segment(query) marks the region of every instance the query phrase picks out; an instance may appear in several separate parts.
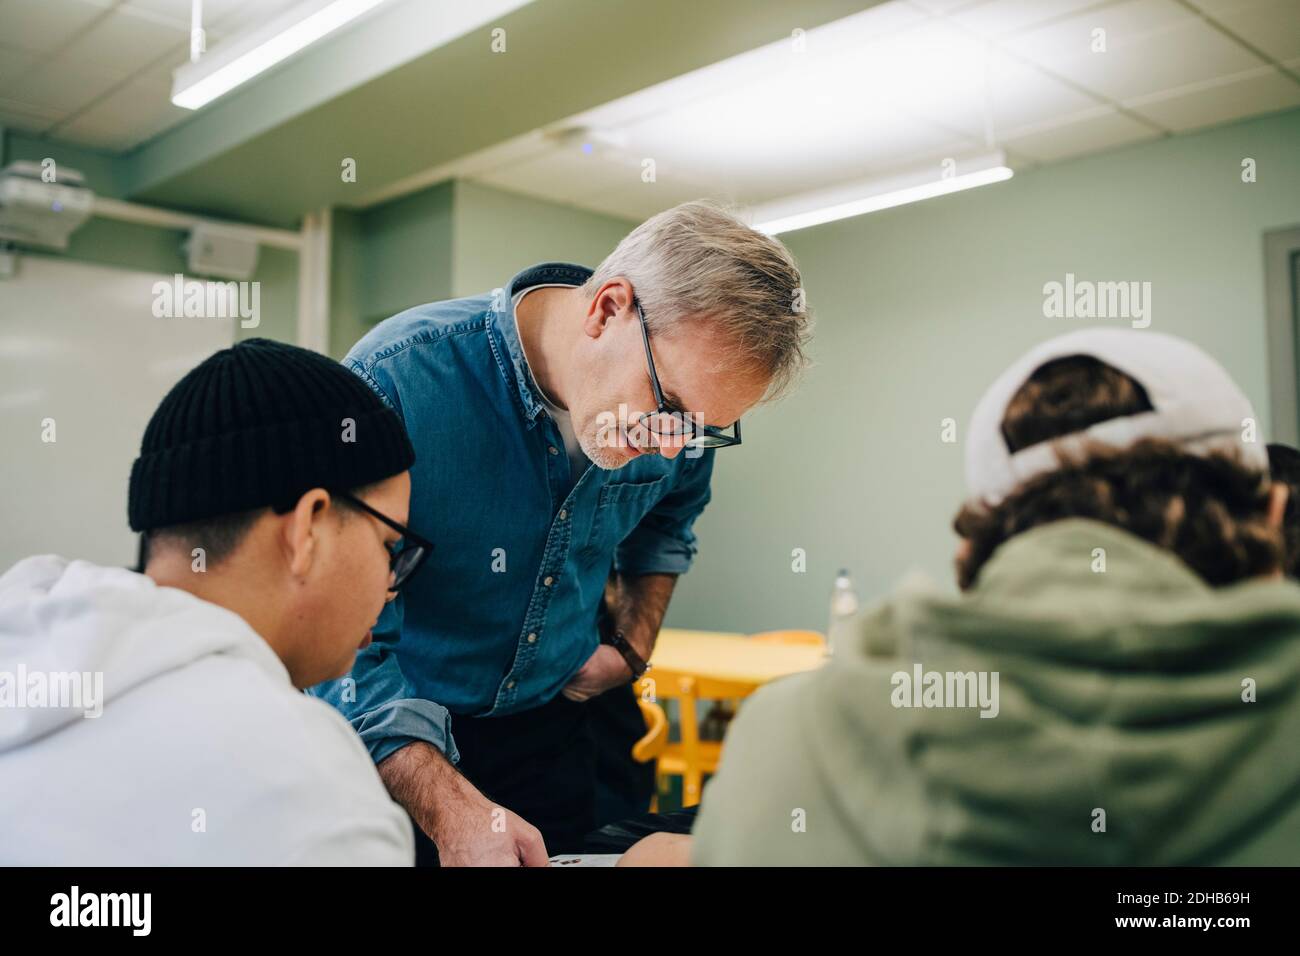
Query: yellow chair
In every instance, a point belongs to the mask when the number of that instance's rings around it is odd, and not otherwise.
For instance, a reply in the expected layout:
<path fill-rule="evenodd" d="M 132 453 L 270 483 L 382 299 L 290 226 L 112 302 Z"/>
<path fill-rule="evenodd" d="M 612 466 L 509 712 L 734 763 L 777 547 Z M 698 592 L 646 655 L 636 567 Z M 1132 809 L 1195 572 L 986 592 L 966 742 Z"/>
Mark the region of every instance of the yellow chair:
<path fill-rule="evenodd" d="M 698 703 L 701 699 L 701 680 L 690 676 L 682 676 L 673 681 L 652 685 L 657 700 L 671 699 L 677 701 L 679 708 L 680 738 L 678 742 L 665 742 L 658 756 L 656 777 L 679 776 L 683 778 L 682 807 L 690 807 L 699 804 L 704 775 L 716 772 L 721 757 L 721 742 L 700 740 Z"/>
<path fill-rule="evenodd" d="M 667 715 L 662 706 L 657 703 L 638 697 L 638 704 L 647 728 L 647 733 L 632 746 L 632 758 L 639 763 L 647 763 L 660 757 L 668 745 L 668 733 L 669 727 Z M 652 797 L 649 810 L 658 813 L 658 786 L 656 792 Z"/>
<path fill-rule="evenodd" d="M 638 698 L 638 703 L 647 728 L 647 733 L 633 745 L 632 752 L 633 759 L 640 763 L 645 763 L 655 759 L 663 753 L 668 743 L 668 720 L 664 710 L 658 703 Z"/>
<path fill-rule="evenodd" d="M 698 805 L 706 775 L 718 773 L 718 765 L 723 753 L 722 740 L 699 740 L 699 700 L 724 700 L 745 695 L 745 688 L 720 680 L 706 680 L 683 675 L 672 680 L 651 683 L 654 678 L 642 678 L 636 685 L 638 699 L 645 706 L 647 696 L 653 697 L 658 710 L 664 712 L 658 701 L 675 700 L 679 709 L 681 740 L 668 741 L 666 731 L 655 769 L 655 777 L 660 780 L 659 791 L 663 790 L 662 781 L 663 777 L 681 777 L 681 806 Z M 637 743 L 638 747 L 646 740 L 643 736 Z"/>
<path fill-rule="evenodd" d="M 682 807 L 696 806 L 700 801 L 704 776 L 716 773 L 721 760 L 722 742 L 700 739 L 699 706 L 700 700 L 715 701 L 724 716 L 733 716 L 739 701 L 753 691 L 752 686 L 678 673 L 668 680 L 656 680 L 652 671 L 634 686 L 647 722 L 647 734 L 633 748 L 634 757 L 643 762 L 653 758 L 636 756 L 653 752 L 657 759 L 656 776 L 661 782 L 657 789 L 662 791 L 662 778 L 679 775 L 683 779 Z M 757 642 L 825 646 L 825 638 L 816 631 L 781 630 L 758 633 L 749 638 Z M 668 741 L 665 712 L 657 702 L 661 700 L 677 700 L 679 707 L 680 741 Z M 662 718 L 665 722 L 660 739 L 658 721 Z"/>

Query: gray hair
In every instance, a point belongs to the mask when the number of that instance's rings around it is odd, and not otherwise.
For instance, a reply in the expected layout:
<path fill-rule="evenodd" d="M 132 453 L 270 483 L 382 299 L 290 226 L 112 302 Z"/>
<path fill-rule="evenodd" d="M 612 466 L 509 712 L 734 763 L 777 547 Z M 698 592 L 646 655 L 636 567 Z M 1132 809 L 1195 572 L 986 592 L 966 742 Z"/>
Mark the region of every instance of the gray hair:
<path fill-rule="evenodd" d="M 590 299 L 604 283 L 621 276 L 629 280 L 642 307 L 649 331 L 671 334 L 683 320 L 716 323 L 735 347 L 722 363 L 759 372 L 770 378 L 767 399 L 785 393 L 809 362 L 805 350 L 811 336 L 811 318 L 806 307 L 801 277 L 792 255 L 778 240 L 752 229 L 725 208 L 708 200 L 689 201 L 651 217 L 628 234 L 597 268 L 582 290 Z"/>

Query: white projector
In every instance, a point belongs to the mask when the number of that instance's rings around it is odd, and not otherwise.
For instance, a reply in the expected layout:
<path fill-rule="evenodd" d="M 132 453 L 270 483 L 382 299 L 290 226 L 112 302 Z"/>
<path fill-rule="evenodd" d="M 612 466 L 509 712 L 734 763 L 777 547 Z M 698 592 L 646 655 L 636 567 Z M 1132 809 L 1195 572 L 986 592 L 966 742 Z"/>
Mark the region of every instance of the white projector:
<path fill-rule="evenodd" d="M 83 185 L 85 179 L 80 172 L 64 167 L 59 169 L 56 182 L 45 182 L 42 178 L 43 166 L 32 161 L 17 161 L 0 170 L 0 239 L 28 245 L 59 250 L 66 249 L 69 237 L 91 214 L 94 204 L 94 192 Z"/>

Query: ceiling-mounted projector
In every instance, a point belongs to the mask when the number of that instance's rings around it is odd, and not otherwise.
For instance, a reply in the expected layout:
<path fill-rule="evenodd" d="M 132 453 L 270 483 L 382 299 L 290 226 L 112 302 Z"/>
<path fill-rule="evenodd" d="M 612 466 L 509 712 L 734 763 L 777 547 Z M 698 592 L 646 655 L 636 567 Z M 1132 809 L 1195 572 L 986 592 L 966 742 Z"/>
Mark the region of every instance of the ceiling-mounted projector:
<path fill-rule="evenodd" d="M 84 185 L 84 178 L 80 172 L 59 166 L 56 182 L 42 181 L 42 165 L 29 161 L 17 161 L 0 170 L 0 239 L 28 245 L 59 250 L 66 249 L 69 237 L 92 213 L 95 193 Z"/>
<path fill-rule="evenodd" d="M 627 134 L 586 126 L 569 126 L 549 129 L 543 132 L 543 137 L 563 149 L 578 149 L 585 153 L 602 152 L 616 152 L 625 149 L 628 144 Z"/>

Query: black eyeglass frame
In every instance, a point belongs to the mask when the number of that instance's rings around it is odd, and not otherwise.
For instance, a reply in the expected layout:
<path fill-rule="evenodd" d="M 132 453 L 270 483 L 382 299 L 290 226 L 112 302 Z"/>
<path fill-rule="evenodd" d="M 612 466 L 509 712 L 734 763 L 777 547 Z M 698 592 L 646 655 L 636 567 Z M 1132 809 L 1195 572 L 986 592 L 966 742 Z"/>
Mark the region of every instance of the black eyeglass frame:
<path fill-rule="evenodd" d="M 374 517 L 401 535 L 401 540 L 396 550 L 390 552 L 390 569 L 394 575 L 394 580 L 388 591 L 395 593 L 407 582 L 429 557 L 433 548 L 433 543 L 380 512 L 356 496 L 346 492 L 335 492 L 334 496 Z M 416 557 L 409 559 L 411 565 L 399 573 L 398 566 L 405 555 L 414 551 Z"/>
<path fill-rule="evenodd" d="M 728 435 L 726 429 L 704 424 L 699 425 L 681 412 L 671 409 L 666 402 L 658 377 L 653 357 L 648 330 L 644 314 L 639 302 L 634 298 L 633 303 L 638 316 L 646 354 L 648 370 L 657 407 L 656 414 L 671 416 L 678 419 L 688 431 L 684 432 L 684 445 L 699 440 L 702 447 L 719 448 L 742 444 L 739 418 L 730 427 L 732 434 Z M 647 429 L 657 435 L 663 434 L 646 425 Z"/>

